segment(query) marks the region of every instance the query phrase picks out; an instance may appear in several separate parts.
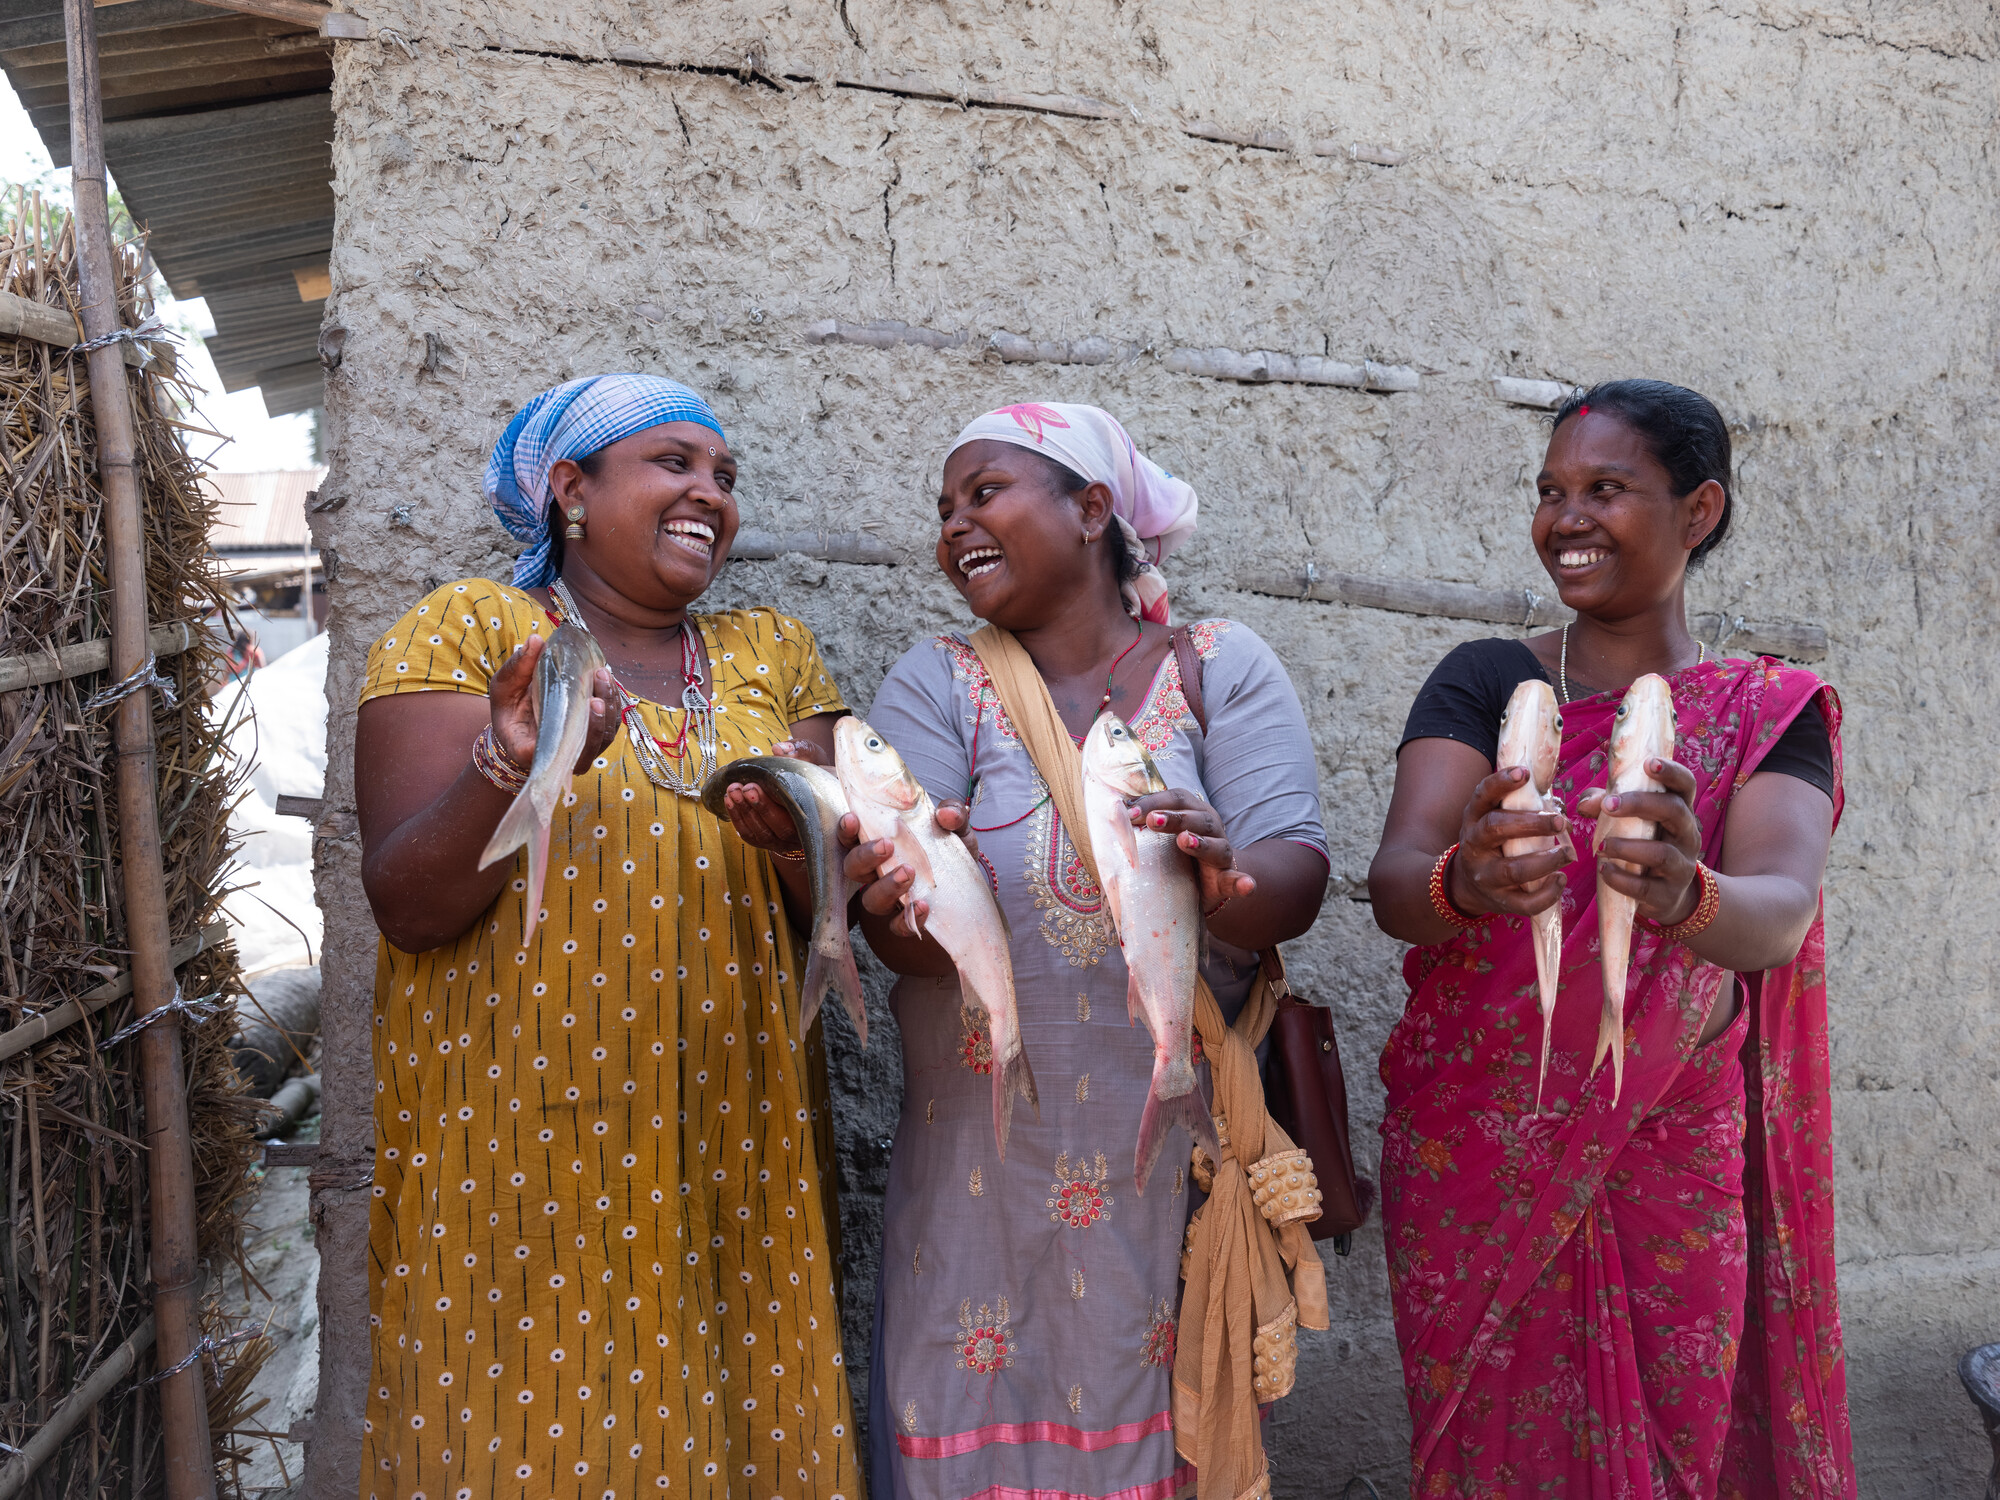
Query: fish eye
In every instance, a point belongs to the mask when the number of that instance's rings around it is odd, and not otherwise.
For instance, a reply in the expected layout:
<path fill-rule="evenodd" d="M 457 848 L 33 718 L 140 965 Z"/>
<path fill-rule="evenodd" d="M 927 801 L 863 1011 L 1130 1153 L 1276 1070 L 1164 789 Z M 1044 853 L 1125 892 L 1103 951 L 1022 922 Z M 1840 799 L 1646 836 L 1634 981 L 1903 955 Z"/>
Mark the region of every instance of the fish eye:
<path fill-rule="evenodd" d="M 865 743 L 868 749 L 878 749 L 882 748 L 882 743 L 878 737 L 870 736 Z"/>

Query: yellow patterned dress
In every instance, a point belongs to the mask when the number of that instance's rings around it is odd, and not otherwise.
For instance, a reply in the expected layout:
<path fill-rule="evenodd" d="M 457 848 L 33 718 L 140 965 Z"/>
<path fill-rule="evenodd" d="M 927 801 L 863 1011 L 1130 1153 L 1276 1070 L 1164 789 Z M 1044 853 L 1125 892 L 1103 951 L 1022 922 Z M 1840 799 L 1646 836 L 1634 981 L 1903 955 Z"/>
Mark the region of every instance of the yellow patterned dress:
<path fill-rule="evenodd" d="M 553 830 L 542 923 L 523 947 L 524 880 L 518 875 L 458 941 L 420 956 L 381 946 L 375 1004 L 376 1156 L 370 1241 L 374 1350 L 360 1494 L 380 1500 L 477 1500 L 516 1495 L 602 1500 L 654 1495 L 859 1497 L 827 1211 L 820 1184 L 827 1121 L 808 1081 L 818 1060 L 796 1031 L 798 956 L 770 865 L 696 804 L 651 784 L 623 735 L 574 784 Z M 696 617 L 709 653 L 721 760 L 767 751 L 793 721 L 845 707 L 805 626 L 766 608 Z M 484 694 L 490 672 L 528 635 L 553 624 L 528 594 L 479 579 L 439 587 L 373 645 L 362 700 L 418 690 Z M 684 715 L 645 705 L 649 726 L 671 739 Z"/>

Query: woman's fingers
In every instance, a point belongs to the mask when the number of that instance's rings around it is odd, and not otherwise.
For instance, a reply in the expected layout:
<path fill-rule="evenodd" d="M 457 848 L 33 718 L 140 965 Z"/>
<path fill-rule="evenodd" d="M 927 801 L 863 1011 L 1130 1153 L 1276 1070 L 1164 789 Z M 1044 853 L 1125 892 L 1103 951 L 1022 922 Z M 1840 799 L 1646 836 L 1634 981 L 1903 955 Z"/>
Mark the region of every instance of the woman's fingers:
<path fill-rule="evenodd" d="M 622 727 L 622 718 L 610 670 L 601 668 L 595 673 L 589 705 L 590 724 L 583 749 L 574 769 L 579 775 L 615 741 Z"/>
<path fill-rule="evenodd" d="M 745 842 L 766 850 L 796 851 L 800 842 L 796 826 L 789 813 L 765 796 L 761 788 L 753 784 L 737 783 L 725 788 L 724 807 L 732 825 Z"/>
<path fill-rule="evenodd" d="M 1231 868 L 1234 863 L 1234 849 L 1225 837 L 1203 835 L 1191 831 L 1179 833 L 1176 840 L 1177 846 L 1205 866 L 1221 869 Z"/>
<path fill-rule="evenodd" d="M 1462 827 L 1469 827 L 1480 822 L 1499 810 L 1504 799 L 1526 781 L 1529 773 L 1525 767 L 1513 767 L 1491 773 L 1477 784 L 1462 819 Z"/>
<path fill-rule="evenodd" d="M 1640 819 L 1657 825 L 1659 839 L 1692 854 L 1698 853 L 1701 845 L 1701 828 L 1691 809 L 1682 797 L 1672 792 L 1636 792 L 1611 795 L 1604 797 L 1602 816 Z"/>
<path fill-rule="evenodd" d="M 893 843 L 888 840 L 874 840 L 856 843 L 849 848 L 843 860 L 843 870 L 848 879 L 865 890 L 874 882 L 883 864 L 893 852 Z M 887 913 L 885 906 L 877 914 Z"/>
<path fill-rule="evenodd" d="M 829 765 L 825 752 L 817 745 L 805 740 L 786 739 L 773 745 L 773 754 L 783 757 L 796 759 L 822 766 Z"/>

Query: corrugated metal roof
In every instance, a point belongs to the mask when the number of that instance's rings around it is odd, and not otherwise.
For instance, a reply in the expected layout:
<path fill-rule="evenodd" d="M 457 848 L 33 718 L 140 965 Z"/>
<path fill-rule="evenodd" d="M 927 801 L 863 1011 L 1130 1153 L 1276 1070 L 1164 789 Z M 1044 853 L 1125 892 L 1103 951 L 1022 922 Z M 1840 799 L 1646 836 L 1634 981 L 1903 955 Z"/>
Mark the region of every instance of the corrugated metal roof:
<path fill-rule="evenodd" d="M 208 474 L 205 479 L 221 496 L 221 514 L 209 537 L 211 550 L 229 554 L 281 550 L 297 553 L 307 545 L 309 537 L 306 518 L 307 495 L 321 483 L 327 471 L 323 465 L 312 469 Z"/>
<path fill-rule="evenodd" d="M 107 164 L 135 220 L 148 228 L 155 260 L 176 297 L 206 297 L 217 331 L 207 344 L 228 391 L 260 386 L 272 414 L 306 410 L 323 402 L 316 338 L 325 302 L 303 300 L 295 272 L 327 266 L 333 225 L 330 43 L 296 24 L 220 11 L 183 0 L 137 0 L 96 10 L 104 91 Z M 62 12 L 55 0 L 0 0 L 0 62 L 56 162 L 67 165 L 69 148 Z"/>

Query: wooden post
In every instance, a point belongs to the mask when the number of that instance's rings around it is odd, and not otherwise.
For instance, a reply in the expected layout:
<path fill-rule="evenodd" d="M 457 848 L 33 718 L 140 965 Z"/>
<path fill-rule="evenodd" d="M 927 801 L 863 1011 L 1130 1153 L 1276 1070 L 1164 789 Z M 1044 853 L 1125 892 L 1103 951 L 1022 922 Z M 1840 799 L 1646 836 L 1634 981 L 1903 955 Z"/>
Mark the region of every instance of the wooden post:
<path fill-rule="evenodd" d="M 158 1368 L 172 1368 L 197 1350 L 200 1277 L 195 1217 L 195 1190 L 179 1021 L 169 1017 L 145 1029 L 135 1041 L 143 1072 L 150 1191 L 150 1251 Z M 152 689 L 142 688 L 116 703 L 114 725 L 123 887 L 136 1007 L 143 1015 L 171 1002 L 176 993 L 158 817 Z M 104 508 L 111 601 L 111 678 L 121 681 L 144 668 L 149 656 L 142 490 L 137 464 L 135 423 L 121 342 L 91 350 L 88 371 Z M 93 0 L 65 0 L 74 208 L 82 315 L 87 341 L 122 328 L 108 206 L 97 44 Z M 215 1486 L 203 1364 L 198 1357 L 159 1386 L 168 1500 L 214 1500 Z"/>

